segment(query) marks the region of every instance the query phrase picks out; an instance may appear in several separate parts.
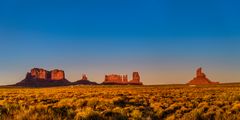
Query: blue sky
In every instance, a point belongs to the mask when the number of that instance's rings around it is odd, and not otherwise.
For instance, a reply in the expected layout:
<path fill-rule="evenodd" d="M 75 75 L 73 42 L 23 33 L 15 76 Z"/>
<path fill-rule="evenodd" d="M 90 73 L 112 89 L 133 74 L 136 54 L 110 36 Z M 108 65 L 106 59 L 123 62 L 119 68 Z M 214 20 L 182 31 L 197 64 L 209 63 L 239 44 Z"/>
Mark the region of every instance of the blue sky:
<path fill-rule="evenodd" d="M 74 1 L 64 0 L 53 1 L 49 0 L 14 0 L 4 1 L 0 0 L 0 84 L 11 84 L 23 79 L 26 72 L 33 67 L 43 67 L 47 69 L 59 68 L 65 70 L 68 78 L 72 81 L 80 79 L 82 73 L 87 73 L 90 79 L 99 82 L 103 80 L 105 74 L 112 73 L 127 74 L 131 75 L 131 71 L 139 71 L 142 76 L 142 81 L 147 84 L 180 83 L 185 83 L 193 77 L 195 69 L 200 66 L 204 67 L 208 75 L 213 81 L 228 82 L 238 82 L 240 78 L 240 58 L 239 54 L 240 48 L 240 14 L 239 1 L 227 0 L 184 0 L 180 1 L 176 0 L 150 0 L 146 1 L 140 0 L 104 0 L 100 1 L 96 0 L 84 1 L 78 0 Z"/>

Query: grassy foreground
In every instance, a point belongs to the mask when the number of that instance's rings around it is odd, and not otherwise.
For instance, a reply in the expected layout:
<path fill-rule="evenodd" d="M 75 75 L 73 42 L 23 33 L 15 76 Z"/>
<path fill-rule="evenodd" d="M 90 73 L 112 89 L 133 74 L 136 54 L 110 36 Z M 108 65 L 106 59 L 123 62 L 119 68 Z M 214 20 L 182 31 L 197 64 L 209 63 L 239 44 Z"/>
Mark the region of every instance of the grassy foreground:
<path fill-rule="evenodd" d="M 0 119 L 41 120 L 58 120 L 62 119 L 69 120 L 126 120 L 128 119 L 135 120 L 139 119 L 158 120 L 164 119 L 169 120 L 173 120 L 177 119 L 184 120 L 240 120 L 240 85 L 232 85 L 205 86 L 199 87 L 191 87 L 182 85 L 166 86 L 72 86 L 66 87 L 44 88 L 15 88 L 11 87 L 7 88 L 0 88 Z"/>

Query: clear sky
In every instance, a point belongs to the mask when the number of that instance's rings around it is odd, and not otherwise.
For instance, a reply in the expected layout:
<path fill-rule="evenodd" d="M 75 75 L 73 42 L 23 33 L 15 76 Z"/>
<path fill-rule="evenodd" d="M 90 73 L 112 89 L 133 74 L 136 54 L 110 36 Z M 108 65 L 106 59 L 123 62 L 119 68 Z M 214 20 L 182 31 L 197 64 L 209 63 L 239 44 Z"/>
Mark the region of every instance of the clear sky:
<path fill-rule="evenodd" d="M 0 0 L 0 85 L 16 83 L 25 77 L 25 73 L 34 67 L 39 67 L 47 69 L 52 69 L 57 68 L 65 70 L 66 76 L 71 82 L 81 78 L 81 74 L 86 73 L 91 80 L 98 82 L 102 82 L 105 74 L 113 73 L 122 74 L 128 74 L 130 79 L 133 71 L 138 71 L 141 73 L 142 81 L 146 84 L 185 83 L 194 77 L 195 69 L 201 66 L 211 80 L 223 82 L 240 82 L 240 2 L 236 0 L 53 0 Z"/>

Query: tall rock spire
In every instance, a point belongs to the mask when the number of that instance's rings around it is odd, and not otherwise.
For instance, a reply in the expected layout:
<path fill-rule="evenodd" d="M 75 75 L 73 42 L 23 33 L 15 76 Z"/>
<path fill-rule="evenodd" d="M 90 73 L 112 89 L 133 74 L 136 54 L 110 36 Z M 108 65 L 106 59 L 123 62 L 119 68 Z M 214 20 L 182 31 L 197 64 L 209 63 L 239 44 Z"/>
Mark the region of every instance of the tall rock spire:
<path fill-rule="evenodd" d="M 186 84 L 193 85 L 202 85 L 215 84 L 219 84 L 219 82 L 213 82 L 209 80 L 203 72 L 201 67 L 197 69 L 196 72 L 196 77 L 193 77 L 195 78 L 188 83 Z"/>

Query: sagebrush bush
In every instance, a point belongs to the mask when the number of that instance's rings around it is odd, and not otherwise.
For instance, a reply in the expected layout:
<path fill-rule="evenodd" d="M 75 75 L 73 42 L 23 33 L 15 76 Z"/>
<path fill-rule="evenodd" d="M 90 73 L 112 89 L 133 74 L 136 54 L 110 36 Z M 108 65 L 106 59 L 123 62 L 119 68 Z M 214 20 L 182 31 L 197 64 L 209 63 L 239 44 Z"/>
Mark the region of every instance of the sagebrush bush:
<path fill-rule="evenodd" d="M 0 88 L 0 120 L 7 120 L 11 119 L 22 120 L 94 120 L 128 120 L 126 119 L 134 120 L 138 119 L 149 120 L 164 120 L 162 119 L 171 120 L 236 120 L 240 119 L 240 87 L 222 86 L 205 86 L 193 87 L 183 86 L 178 86 L 77 86 L 65 87 L 43 88 Z"/>

